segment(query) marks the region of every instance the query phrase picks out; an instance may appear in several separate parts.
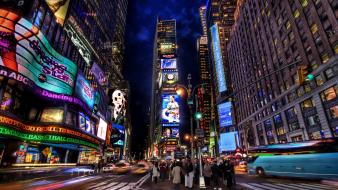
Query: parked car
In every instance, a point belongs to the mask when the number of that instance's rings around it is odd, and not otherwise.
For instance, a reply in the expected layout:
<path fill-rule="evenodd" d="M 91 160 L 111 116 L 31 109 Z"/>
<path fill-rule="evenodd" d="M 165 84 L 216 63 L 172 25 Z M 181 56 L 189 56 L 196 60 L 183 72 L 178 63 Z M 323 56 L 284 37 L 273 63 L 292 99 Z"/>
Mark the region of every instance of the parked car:
<path fill-rule="evenodd" d="M 107 165 L 103 167 L 103 172 L 112 172 L 115 166 L 114 164 L 107 164 Z"/>

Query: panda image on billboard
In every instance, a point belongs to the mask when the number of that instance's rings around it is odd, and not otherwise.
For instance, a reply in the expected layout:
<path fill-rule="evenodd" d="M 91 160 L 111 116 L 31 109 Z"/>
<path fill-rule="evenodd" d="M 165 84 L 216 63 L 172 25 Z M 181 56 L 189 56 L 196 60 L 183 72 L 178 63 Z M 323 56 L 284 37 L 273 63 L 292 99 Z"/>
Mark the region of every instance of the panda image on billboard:
<path fill-rule="evenodd" d="M 117 124 L 121 124 L 123 125 L 124 118 L 125 114 L 126 100 L 124 94 L 121 90 L 115 90 L 111 95 L 111 103 L 113 106 L 113 122 Z"/>

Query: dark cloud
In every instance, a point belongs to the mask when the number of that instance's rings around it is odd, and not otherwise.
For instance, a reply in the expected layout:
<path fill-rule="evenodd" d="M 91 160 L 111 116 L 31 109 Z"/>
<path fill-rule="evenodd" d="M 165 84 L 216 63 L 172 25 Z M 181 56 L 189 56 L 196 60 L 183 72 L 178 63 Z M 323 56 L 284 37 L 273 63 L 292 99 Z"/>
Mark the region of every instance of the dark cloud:
<path fill-rule="evenodd" d="M 125 55 L 124 76 L 130 82 L 131 88 L 131 96 L 130 105 L 132 117 L 133 133 L 133 151 L 139 151 L 140 147 L 135 145 L 141 143 L 147 134 L 146 123 L 148 118 L 147 113 L 150 107 L 151 87 L 152 66 L 154 37 L 157 17 L 161 19 L 176 19 L 177 25 L 177 36 L 179 60 L 179 67 L 180 83 L 186 83 L 185 79 L 188 73 L 191 73 L 193 77 L 193 83 L 197 83 L 198 75 L 196 47 L 196 39 L 201 33 L 201 29 L 198 8 L 206 1 L 196 0 L 129 0 L 126 33 L 126 46 Z M 185 120 L 183 123 L 187 123 Z"/>

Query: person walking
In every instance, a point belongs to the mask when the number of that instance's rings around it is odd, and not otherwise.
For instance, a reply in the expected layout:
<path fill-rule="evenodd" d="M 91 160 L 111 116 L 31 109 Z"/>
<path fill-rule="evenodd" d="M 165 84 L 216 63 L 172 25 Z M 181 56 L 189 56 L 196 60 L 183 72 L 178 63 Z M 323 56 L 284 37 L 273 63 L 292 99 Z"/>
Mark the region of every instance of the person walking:
<path fill-rule="evenodd" d="M 167 171 L 167 166 L 166 162 L 163 162 L 161 163 L 159 169 L 160 167 L 160 178 L 162 182 L 165 180 Z"/>
<path fill-rule="evenodd" d="M 152 170 L 152 181 L 156 182 L 154 183 L 157 184 L 158 178 L 160 175 L 160 170 L 158 166 L 158 163 L 156 162 L 153 167 Z"/>
<path fill-rule="evenodd" d="M 208 161 L 207 161 L 204 166 L 203 169 L 203 174 L 205 182 L 206 187 L 209 188 L 210 186 L 210 182 L 212 174 L 211 166 Z"/>
<path fill-rule="evenodd" d="M 211 167 L 212 172 L 213 186 L 217 188 L 218 188 L 219 182 L 218 184 L 219 178 L 220 175 L 218 174 L 220 173 L 219 170 L 216 159 L 213 163 L 213 165 Z"/>
<path fill-rule="evenodd" d="M 181 177 L 182 169 L 179 165 L 178 163 L 174 163 L 173 166 L 174 166 L 171 172 L 171 173 L 173 180 L 174 188 L 175 190 L 179 190 L 179 188 L 181 181 Z"/>
<path fill-rule="evenodd" d="M 227 187 L 231 189 L 232 185 L 233 185 L 233 181 L 232 177 L 231 168 L 232 167 L 230 162 L 227 160 L 226 163 L 226 175 Z"/>
<path fill-rule="evenodd" d="M 190 159 L 188 159 L 186 165 L 187 163 L 186 167 L 185 180 L 185 187 L 190 188 L 190 190 L 193 186 L 194 170 L 193 165 Z"/>

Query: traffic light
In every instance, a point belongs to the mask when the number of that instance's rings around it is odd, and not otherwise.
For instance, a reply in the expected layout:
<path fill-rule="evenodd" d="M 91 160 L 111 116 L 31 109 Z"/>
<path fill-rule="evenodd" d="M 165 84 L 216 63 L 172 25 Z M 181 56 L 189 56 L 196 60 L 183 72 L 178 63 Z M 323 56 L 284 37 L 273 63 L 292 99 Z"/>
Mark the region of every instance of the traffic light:
<path fill-rule="evenodd" d="M 312 68 L 313 67 L 309 66 L 302 65 L 298 67 L 297 71 L 298 79 L 298 83 L 299 85 L 303 85 L 305 82 L 309 82 L 309 81 L 313 80 L 314 77 L 312 73 L 311 75 L 312 69 Z"/>
<path fill-rule="evenodd" d="M 202 113 L 198 112 L 195 113 L 195 118 L 196 120 L 200 120 L 202 117 Z"/>

